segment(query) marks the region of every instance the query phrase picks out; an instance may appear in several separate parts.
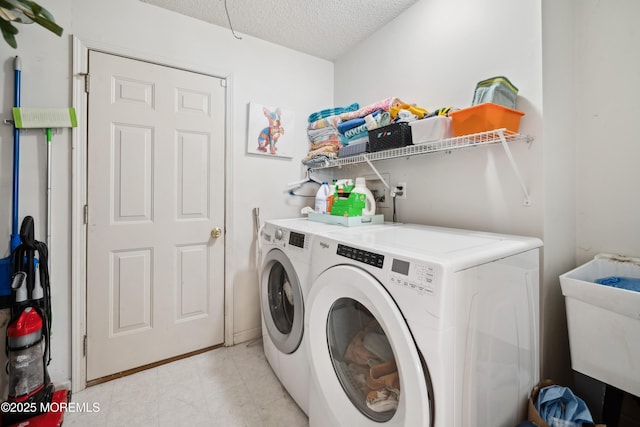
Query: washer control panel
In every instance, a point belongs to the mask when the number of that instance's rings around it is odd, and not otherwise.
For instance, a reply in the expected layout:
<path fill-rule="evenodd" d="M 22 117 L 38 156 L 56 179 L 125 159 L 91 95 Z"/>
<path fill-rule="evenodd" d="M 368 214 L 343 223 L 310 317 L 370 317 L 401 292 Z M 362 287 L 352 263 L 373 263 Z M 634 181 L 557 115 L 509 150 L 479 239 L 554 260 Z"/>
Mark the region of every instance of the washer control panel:
<path fill-rule="evenodd" d="M 384 255 L 379 254 L 363 250 L 340 244 L 338 244 L 337 251 L 337 255 L 343 256 L 350 259 L 357 261 L 379 268 L 383 268 L 384 259 Z"/>
<path fill-rule="evenodd" d="M 382 277 L 388 277 L 384 280 L 393 285 L 401 286 L 414 292 L 419 295 L 433 295 L 437 293 L 437 269 L 432 265 L 420 262 L 397 258 L 392 258 L 389 254 L 387 257 L 392 261 L 384 266 L 385 255 L 341 244 L 337 244 L 336 254 L 347 258 L 356 261 L 384 270 Z"/>
<path fill-rule="evenodd" d="M 279 228 L 271 229 L 267 227 L 262 233 L 262 238 L 265 242 L 274 244 L 283 248 L 287 246 L 302 250 L 308 249 L 309 244 L 309 240 L 305 234 L 289 230 L 285 228 Z"/>
<path fill-rule="evenodd" d="M 289 244 L 300 248 L 304 248 L 305 240 L 305 235 L 297 232 L 291 231 L 289 235 Z"/>
<path fill-rule="evenodd" d="M 434 267 L 416 262 L 410 262 L 403 260 L 394 258 L 392 264 L 391 273 L 389 277 L 390 282 L 413 290 L 420 294 L 433 294 L 436 286 L 436 273 Z"/>

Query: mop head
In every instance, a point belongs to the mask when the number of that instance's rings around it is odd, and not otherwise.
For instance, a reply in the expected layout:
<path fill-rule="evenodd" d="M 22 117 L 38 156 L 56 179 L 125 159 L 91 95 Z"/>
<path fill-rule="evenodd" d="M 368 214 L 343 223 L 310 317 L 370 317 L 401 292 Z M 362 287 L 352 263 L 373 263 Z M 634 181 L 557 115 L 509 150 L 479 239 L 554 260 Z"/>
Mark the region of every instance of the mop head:
<path fill-rule="evenodd" d="M 13 107 L 14 125 L 17 128 L 66 128 L 77 127 L 77 120 L 74 108 L 31 108 Z"/>

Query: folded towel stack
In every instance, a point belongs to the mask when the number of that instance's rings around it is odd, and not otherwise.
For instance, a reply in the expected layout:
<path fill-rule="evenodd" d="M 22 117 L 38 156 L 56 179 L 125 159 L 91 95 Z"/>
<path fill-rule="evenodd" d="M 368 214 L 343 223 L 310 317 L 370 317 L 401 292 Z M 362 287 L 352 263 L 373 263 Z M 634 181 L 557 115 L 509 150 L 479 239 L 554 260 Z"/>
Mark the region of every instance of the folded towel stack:
<path fill-rule="evenodd" d="M 408 121 L 424 117 L 428 112 L 422 108 L 407 104 L 395 97 L 391 97 L 373 103 L 361 108 L 357 102 L 345 107 L 338 107 L 322 110 L 311 114 L 308 119 L 307 132 L 310 146 L 309 152 L 303 160 L 304 164 L 310 167 L 321 165 L 330 159 L 336 158 L 341 147 L 356 143 L 365 143 L 368 139 L 368 131 L 390 124 L 396 121 Z"/>

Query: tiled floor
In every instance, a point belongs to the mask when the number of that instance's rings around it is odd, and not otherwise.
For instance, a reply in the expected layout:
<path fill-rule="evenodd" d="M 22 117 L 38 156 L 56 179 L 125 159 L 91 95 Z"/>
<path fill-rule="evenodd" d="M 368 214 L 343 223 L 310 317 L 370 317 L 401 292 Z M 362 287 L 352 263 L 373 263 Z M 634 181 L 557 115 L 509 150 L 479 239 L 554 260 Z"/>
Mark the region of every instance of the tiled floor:
<path fill-rule="evenodd" d="M 262 342 L 258 340 L 248 344 L 240 344 L 233 347 L 218 349 L 85 389 L 73 395 L 72 400 L 78 409 L 100 407 L 98 412 L 68 412 L 65 416 L 64 427 L 75 426 L 90 427 L 161 426 L 216 426 L 233 427 L 237 426 L 258 427 L 308 427 L 308 419 L 283 388 L 267 362 L 262 349 Z"/>

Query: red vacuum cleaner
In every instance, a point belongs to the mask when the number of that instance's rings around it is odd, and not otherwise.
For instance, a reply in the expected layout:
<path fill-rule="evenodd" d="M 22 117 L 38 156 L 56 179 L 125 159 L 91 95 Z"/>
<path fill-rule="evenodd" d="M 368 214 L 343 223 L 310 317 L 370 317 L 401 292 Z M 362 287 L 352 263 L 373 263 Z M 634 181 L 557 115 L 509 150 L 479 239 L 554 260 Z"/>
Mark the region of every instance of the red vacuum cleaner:
<path fill-rule="evenodd" d="M 57 427 L 62 425 L 64 414 L 70 399 L 70 392 L 65 389 L 56 391 L 47 371 L 50 359 L 51 301 L 48 268 L 48 250 L 46 244 L 34 240 L 34 225 L 32 217 L 28 216 L 23 220 L 20 232 L 21 244 L 17 247 L 12 257 L 12 292 L 11 319 L 7 328 L 6 349 L 8 362 L 9 388 L 7 401 L 0 403 L 1 427 L 17 426 Z"/>

